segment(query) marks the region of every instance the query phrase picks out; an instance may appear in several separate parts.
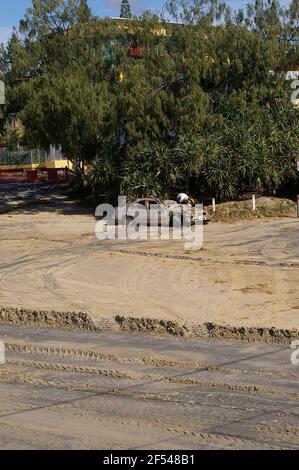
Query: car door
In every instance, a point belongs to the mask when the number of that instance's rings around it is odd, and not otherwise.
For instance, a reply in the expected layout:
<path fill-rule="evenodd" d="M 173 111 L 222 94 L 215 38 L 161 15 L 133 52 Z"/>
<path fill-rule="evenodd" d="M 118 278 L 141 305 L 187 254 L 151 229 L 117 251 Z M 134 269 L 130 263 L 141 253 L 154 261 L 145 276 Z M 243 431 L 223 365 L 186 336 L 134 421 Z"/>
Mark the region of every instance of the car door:
<path fill-rule="evenodd" d="M 169 212 L 166 206 L 165 206 L 155 199 L 153 199 L 148 201 L 148 226 L 151 223 L 159 225 L 168 225 L 169 221 Z"/>
<path fill-rule="evenodd" d="M 133 218 L 137 217 L 137 213 L 138 215 L 138 220 L 141 225 L 147 225 L 148 217 L 148 204 L 147 200 L 143 199 L 139 199 L 129 205 L 128 210 L 128 216 L 132 218 Z"/>

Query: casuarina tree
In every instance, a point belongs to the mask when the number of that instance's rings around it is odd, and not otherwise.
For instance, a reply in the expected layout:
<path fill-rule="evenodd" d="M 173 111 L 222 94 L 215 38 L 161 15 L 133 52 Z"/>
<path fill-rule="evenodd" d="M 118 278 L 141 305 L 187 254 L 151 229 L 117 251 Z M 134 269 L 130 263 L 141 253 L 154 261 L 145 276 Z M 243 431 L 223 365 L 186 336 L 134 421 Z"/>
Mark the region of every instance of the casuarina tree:
<path fill-rule="evenodd" d="M 289 7 L 276 8 L 276 0 L 271 0 L 273 6 L 261 0 L 244 12 L 220 17 L 222 0 L 171 0 L 170 19 L 180 21 L 161 24 L 158 17 L 149 14 L 130 20 L 130 28 L 112 20 L 96 21 L 89 10 L 87 0 L 33 0 L 32 5 L 6 47 L 0 47 L 0 76 L 5 80 L 6 106 L 0 108 L 4 115 L 18 114 L 24 129 L 23 145 L 44 148 L 59 144 L 64 155 L 73 162 L 84 189 L 91 187 L 93 195 L 106 195 L 112 198 L 121 193 L 134 197 L 153 196 L 164 197 L 186 188 L 198 195 L 216 195 L 223 200 L 238 197 L 245 192 L 257 192 L 268 194 L 285 191 L 298 184 L 296 157 L 298 153 L 299 111 L 291 101 L 291 84 L 285 80 L 285 71 L 297 69 L 299 63 L 298 0 L 292 0 Z M 135 57 L 128 53 L 128 44 L 142 44 L 142 55 Z M 129 5 L 128 0 L 122 0 L 122 17 L 129 17 L 124 7 Z"/>

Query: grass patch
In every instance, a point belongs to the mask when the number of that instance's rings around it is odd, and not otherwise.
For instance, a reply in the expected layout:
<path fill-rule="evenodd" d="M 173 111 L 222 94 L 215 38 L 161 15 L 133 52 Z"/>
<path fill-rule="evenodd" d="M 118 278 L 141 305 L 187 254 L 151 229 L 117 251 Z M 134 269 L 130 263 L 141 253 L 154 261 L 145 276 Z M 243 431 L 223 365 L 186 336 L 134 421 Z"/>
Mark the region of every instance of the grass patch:
<path fill-rule="evenodd" d="M 222 203 L 216 205 L 216 211 L 214 214 L 211 206 L 207 206 L 206 209 L 212 220 L 216 222 L 231 222 L 249 219 L 267 217 L 296 217 L 296 204 L 293 200 L 270 197 L 261 197 L 256 199 L 256 211 L 252 212 L 252 200 L 238 201 Z"/>

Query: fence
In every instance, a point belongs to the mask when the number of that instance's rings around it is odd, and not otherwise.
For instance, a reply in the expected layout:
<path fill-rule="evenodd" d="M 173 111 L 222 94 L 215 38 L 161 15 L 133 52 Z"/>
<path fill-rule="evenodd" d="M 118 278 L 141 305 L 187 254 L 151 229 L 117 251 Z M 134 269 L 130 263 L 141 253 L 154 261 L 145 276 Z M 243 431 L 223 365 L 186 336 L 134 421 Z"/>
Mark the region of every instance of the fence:
<path fill-rule="evenodd" d="M 5 149 L 0 150 L 0 165 L 6 165 L 10 166 L 15 165 L 36 164 L 40 164 L 50 160 L 59 160 L 63 159 L 63 157 L 60 149 L 55 147 L 51 146 L 48 152 L 41 149 L 23 149 L 15 151 L 9 151 Z"/>
<path fill-rule="evenodd" d="M 17 183 L 23 183 L 27 182 L 27 176 L 25 171 L 24 170 L 16 171 L 1 171 L 1 165 L 0 168 L 0 184 Z"/>
<path fill-rule="evenodd" d="M 40 149 L 20 149 L 16 151 L 9 151 L 5 149 L 0 149 L 0 184 L 11 183 L 35 183 L 39 182 L 54 183 L 66 182 L 69 178 L 69 173 L 67 169 L 63 168 L 44 168 L 46 163 L 49 161 L 62 161 L 62 165 L 64 166 L 63 157 L 61 150 L 62 149 L 51 146 L 49 150 L 47 151 Z M 39 167 L 29 166 L 31 165 L 42 165 Z"/>
<path fill-rule="evenodd" d="M 66 169 L 49 169 L 27 170 L 1 170 L 0 166 L 0 184 L 17 183 L 63 183 L 68 181 L 70 177 L 69 171 Z"/>

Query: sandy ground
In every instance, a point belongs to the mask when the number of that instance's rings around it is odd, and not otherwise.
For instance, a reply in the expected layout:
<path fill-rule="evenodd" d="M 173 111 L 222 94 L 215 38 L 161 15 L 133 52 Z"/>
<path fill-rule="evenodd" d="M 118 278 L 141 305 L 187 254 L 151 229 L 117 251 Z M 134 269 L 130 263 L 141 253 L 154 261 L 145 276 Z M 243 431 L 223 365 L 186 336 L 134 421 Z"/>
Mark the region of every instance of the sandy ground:
<path fill-rule="evenodd" d="M 71 203 L 61 202 L 54 205 L 34 207 L 0 215 L 0 306 L 89 312 L 94 318 L 111 318 L 117 315 L 170 319 L 188 323 L 202 323 L 208 321 L 220 324 L 285 328 L 298 328 L 299 298 L 299 252 L 298 237 L 299 221 L 295 219 L 268 219 L 232 224 L 213 223 L 204 227 L 204 250 L 186 253 L 182 241 L 154 241 L 148 242 L 100 241 L 94 236 L 95 222 L 92 214 L 88 214 Z"/>
<path fill-rule="evenodd" d="M 0 324 L 0 340 L 5 342 L 6 362 L 0 366 L 0 449 L 299 449 L 299 413 L 298 368 L 291 363 L 290 344 L 267 344 L 172 337 L 127 333 L 69 331 Z M 204 250 L 186 253 L 182 241 L 129 242 L 123 241 L 100 241 L 94 236 L 95 221 L 92 215 L 70 202 L 61 200 L 53 204 L 25 208 L 0 216 L 0 307 L 87 312 L 96 320 L 113 318 L 117 315 L 174 320 L 188 324 L 210 322 L 227 325 L 287 328 L 298 328 L 299 294 L 298 219 L 266 219 L 234 224 L 209 224 L 204 230 Z M 20 195 L 15 191 L 5 196 L 5 205 Z M 39 198 L 33 187 L 30 197 Z"/>
<path fill-rule="evenodd" d="M 231 343 L 209 340 L 191 340 L 128 334 L 104 333 L 83 333 L 54 330 L 42 330 L 10 326 L 0 326 L 0 337 L 6 344 L 6 365 L 0 365 L 0 449 L 207 449 L 299 449 L 299 413 L 298 368 L 291 364 L 289 346 L 250 344 L 243 342 Z"/>

